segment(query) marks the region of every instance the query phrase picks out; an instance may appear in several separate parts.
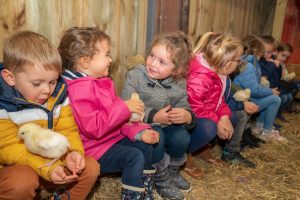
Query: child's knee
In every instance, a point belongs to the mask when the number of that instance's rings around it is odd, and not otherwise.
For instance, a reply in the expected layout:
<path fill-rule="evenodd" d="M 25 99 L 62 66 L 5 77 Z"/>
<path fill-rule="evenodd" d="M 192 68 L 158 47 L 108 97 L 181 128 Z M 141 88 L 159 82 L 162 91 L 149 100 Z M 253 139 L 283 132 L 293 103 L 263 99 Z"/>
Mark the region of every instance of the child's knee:
<path fill-rule="evenodd" d="M 190 140 L 190 136 L 188 132 L 187 131 L 183 131 L 183 132 L 174 135 L 175 143 L 178 148 L 187 149 L 188 145 L 189 147 Z"/>
<path fill-rule="evenodd" d="M 86 162 L 85 166 L 86 166 L 84 171 L 85 171 L 86 174 L 87 172 L 87 176 L 91 178 L 89 179 L 95 179 L 95 181 L 100 174 L 100 165 L 94 158 L 86 156 L 85 159 L 85 164 Z"/>
<path fill-rule="evenodd" d="M 5 195 L 16 197 L 15 199 L 19 199 L 19 197 L 34 198 L 35 194 L 35 190 L 38 188 L 39 184 L 39 178 L 36 172 L 31 168 L 27 166 L 15 165 L 17 166 L 11 166 L 11 168 L 6 171 L 4 168 L 6 174 L 2 175 L 0 175 L 5 177 L 1 178 L 1 191 L 2 189 L 4 190 L 0 192 Z M 8 190 L 10 194 L 5 194 Z"/>

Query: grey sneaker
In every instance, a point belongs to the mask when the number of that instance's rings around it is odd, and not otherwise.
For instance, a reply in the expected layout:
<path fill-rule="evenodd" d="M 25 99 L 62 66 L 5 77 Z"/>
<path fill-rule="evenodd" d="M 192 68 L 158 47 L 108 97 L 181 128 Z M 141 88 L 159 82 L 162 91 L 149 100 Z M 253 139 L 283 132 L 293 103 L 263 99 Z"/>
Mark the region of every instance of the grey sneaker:
<path fill-rule="evenodd" d="M 169 171 L 166 169 L 161 172 L 157 172 L 157 173 L 154 178 L 154 186 L 156 191 L 162 198 L 172 200 L 183 200 L 185 199 L 184 196 L 178 188 L 172 183 L 169 175 Z"/>
<path fill-rule="evenodd" d="M 267 141 L 275 141 L 284 142 L 288 142 L 287 138 L 284 137 L 280 135 L 278 131 L 273 129 L 270 133 L 262 132 L 262 134 L 258 137 L 261 139 Z"/>
<path fill-rule="evenodd" d="M 187 192 L 191 190 L 191 187 L 189 182 L 179 173 L 179 168 L 181 167 L 175 166 L 170 166 L 169 168 L 170 178 L 173 184 L 178 188 L 184 191 L 188 191 Z"/>

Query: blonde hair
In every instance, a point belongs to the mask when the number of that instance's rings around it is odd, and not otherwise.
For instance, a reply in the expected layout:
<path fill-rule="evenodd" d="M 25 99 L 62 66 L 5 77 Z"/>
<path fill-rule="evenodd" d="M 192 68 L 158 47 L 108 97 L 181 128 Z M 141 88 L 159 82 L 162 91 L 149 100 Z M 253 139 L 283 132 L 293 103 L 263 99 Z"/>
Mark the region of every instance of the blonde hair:
<path fill-rule="evenodd" d="M 235 58 L 239 53 L 239 51 L 242 51 L 242 44 L 240 40 L 239 39 L 228 34 L 208 32 L 204 34 L 196 45 L 193 51 L 193 54 L 203 53 L 205 59 L 211 67 L 212 66 L 217 66 L 215 67 L 221 68 L 225 66 L 227 62 Z"/>
<path fill-rule="evenodd" d="M 108 35 L 101 31 L 96 27 L 74 27 L 67 30 L 64 34 L 59 45 L 58 49 L 60 54 L 62 58 L 62 63 L 64 68 L 70 69 L 74 68 L 78 59 L 82 57 L 92 57 L 96 52 L 100 50 L 98 46 L 100 42 L 105 40 L 110 42 L 110 38 Z"/>
<path fill-rule="evenodd" d="M 7 69 L 15 73 L 21 72 L 25 66 L 37 67 L 41 69 L 50 70 L 56 70 L 60 73 L 62 68 L 60 55 L 55 47 L 43 36 L 37 33 L 29 31 L 21 31 L 11 36 L 5 43 L 3 49 L 3 60 L 5 69 Z"/>
<path fill-rule="evenodd" d="M 186 76 L 187 72 L 188 64 L 190 57 L 192 53 L 192 45 L 187 35 L 182 32 L 178 31 L 158 36 L 152 43 L 149 49 L 146 53 L 146 57 L 148 57 L 152 48 L 157 45 L 165 45 L 168 52 L 170 52 L 170 58 L 175 67 L 174 70 L 175 73 L 172 75 L 174 79 L 178 79 Z"/>
<path fill-rule="evenodd" d="M 248 35 L 242 39 L 242 41 L 244 48 L 244 54 L 247 55 L 253 55 L 257 57 L 258 56 L 263 53 L 265 49 L 264 42 L 262 39 L 257 36 L 253 35 Z"/>

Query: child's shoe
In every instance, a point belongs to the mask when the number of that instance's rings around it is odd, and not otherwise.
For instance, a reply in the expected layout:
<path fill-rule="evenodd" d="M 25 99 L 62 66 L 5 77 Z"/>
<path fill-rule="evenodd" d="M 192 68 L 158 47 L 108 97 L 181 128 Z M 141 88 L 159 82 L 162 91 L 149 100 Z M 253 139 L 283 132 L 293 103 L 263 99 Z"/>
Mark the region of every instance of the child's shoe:
<path fill-rule="evenodd" d="M 178 166 L 171 166 L 170 164 L 169 169 L 170 178 L 172 182 L 177 188 L 185 191 L 189 191 L 191 188 L 190 184 L 179 172 L 180 167 Z"/>
<path fill-rule="evenodd" d="M 259 136 L 262 132 L 262 128 L 259 128 L 255 126 L 250 128 L 252 129 L 251 130 L 254 135 Z"/>
<path fill-rule="evenodd" d="M 154 170 L 144 170 L 143 173 L 143 182 L 145 189 L 145 191 L 144 200 L 154 200 L 153 189 L 154 180 L 154 176 L 156 171 L 156 169 L 152 169 Z"/>
<path fill-rule="evenodd" d="M 286 138 L 282 136 L 280 136 L 279 132 L 276 130 L 272 129 L 272 131 L 270 133 L 268 132 L 263 131 L 261 135 L 260 136 L 259 135 L 260 139 L 267 141 L 273 141 L 286 142 L 288 141 L 287 138 Z"/>
<path fill-rule="evenodd" d="M 144 199 L 144 195 L 145 191 L 144 188 L 139 188 L 131 186 L 123 185 L 122 186 L 121 200 L 142 200 Z"/>
<path fill-rule="evenodd" d="M 168 169 L 165 169 L 161 171 L 157 171 L 154 178 L 154 186 L 156 191 L 161 197 L 165 199 L 176 200 L 183 200 L 185 199 L 183 194 L 181 192 L 172 182 L 170 178 L 169 171 Z"/>
<path fill-rule="evenodd" d="M 238 152 L 229 152 L 225 149 L 224 149 L 222 154 L 221 159 L 228 162 L 232 164 L 241 164 L 247 167 L 254 168 L 255 168 L 255 164 L 250 161 L 244 157 Z"/>

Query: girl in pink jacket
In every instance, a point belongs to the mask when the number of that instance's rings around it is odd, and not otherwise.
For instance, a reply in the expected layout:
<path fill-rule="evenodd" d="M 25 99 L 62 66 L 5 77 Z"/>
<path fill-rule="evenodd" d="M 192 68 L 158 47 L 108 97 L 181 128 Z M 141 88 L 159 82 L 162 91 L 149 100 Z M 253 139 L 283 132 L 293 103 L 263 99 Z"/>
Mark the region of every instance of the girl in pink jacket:
<path fill-rule="evenodd" d="M 96 28 L 79 28 L 75 27 L 68 30 L 64 35 L 59 46 L 59 51 L 62 58 L 63 65 L 66 69 L 63 75 L 66 80 L 68 87 L 68 92 L 74 116 L 80 130 L 80 134 L 86 154 L 94 157 L 100 164 L 102 174 L 117 172 L 122 172 L 122 199 L 145 199 L 153 199 L 152 188 L 153 176 L 155 172 L 152 168 L 152 144 L 157 143 L 159 139 L 158 133 L 152 130 L 150 126 L 146 124 L 136 123 L 128 123 L 131 113 L 142 113 L 144 109 L 143 103 L 139 100 L 132 100 L 124 101 L 119 97 L 116 94 L 112 80 L 106 76 L 108 76 L 109 67 L 112 61 L 110 54 L 110 37 Z"/>
<path fill-rule="evenodd" d="M 241 56 L 243 51 L 241 41 L 231 36 L 224 34 L 217 34 L 209 32 L 204 34 L 194 49 L 194 57 L 190 60 L 188 77 L 187 78 L 187 87 L 188 99 L 192 110 L 196 116 L 196 127 L 191 134 L 191 140 L 188 152 L 190 154 L 200 149 L 206 145 L 218 135 L 222 139 L 230 139 L 233 133 L 233 128 L 230 120 L 231 112 L 227 104 L 225 103 L 223 95 L 226 87 L 226 77 L 235 70 L 237 66 L 241 61 Z M 191 158 L 190 156 L 185 170 L 190 171 L 196 170 Z"/>

